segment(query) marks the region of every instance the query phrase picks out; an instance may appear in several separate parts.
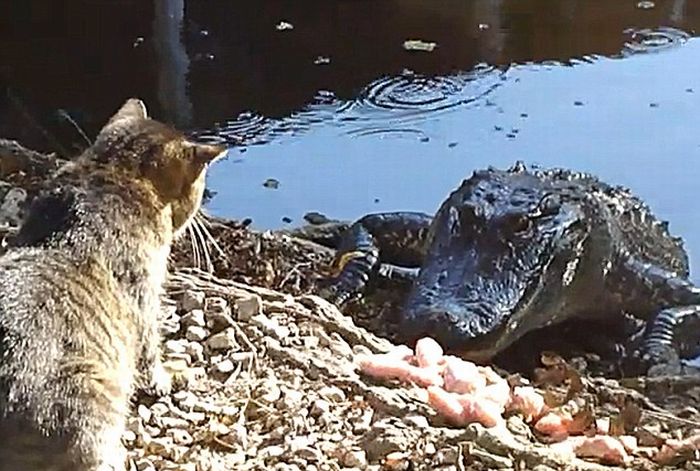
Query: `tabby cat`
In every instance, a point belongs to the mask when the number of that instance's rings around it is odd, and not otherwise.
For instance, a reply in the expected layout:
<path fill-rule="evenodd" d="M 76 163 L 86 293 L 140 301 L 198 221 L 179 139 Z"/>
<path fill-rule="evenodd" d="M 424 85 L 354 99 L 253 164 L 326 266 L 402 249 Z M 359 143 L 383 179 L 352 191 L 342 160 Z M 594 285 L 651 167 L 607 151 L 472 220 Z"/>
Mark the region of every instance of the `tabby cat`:
<path fill-rule="evenodd" d="M 199 209 L 204 188 L 206 167 L 225 150 L 219 147 L 189 142 L 181 133 L 148 117 L 143 102 L 130 98 L 100 132 L 93 145 L 77 158 L 58 170 L 47 188 L 36 198 L 8 251 L 0 259 L 0 471 L 50 471 L 125 470 L 125 450 L 121 442 L 132 395 L 138 385 L 161 395 L 170 389 L 170 378 L 161 363 L 158 324 L 161 291 L 171 244 L 186 228 Z"/>

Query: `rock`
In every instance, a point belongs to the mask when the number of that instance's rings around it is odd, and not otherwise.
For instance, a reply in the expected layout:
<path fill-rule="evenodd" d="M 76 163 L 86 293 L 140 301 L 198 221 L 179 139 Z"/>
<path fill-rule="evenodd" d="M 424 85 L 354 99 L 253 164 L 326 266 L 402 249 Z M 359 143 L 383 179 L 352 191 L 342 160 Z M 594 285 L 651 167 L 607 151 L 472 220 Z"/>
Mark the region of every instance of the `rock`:
<path fill-rule="evenodd" d="M 186 352 L 188 343 L 186 340 L 181 339 L 179 340 L 168 340 L 165 342 L 165 346 L 164 350 L 166 354 L 171 353 L 181 354 Z"/>
<path fill-rule="evenodd" d="M 206 339 L 209 335 L 209 331 L 207 329 L 194 325 L 193 325 L 187 328 L 185 336 L 188 340 L 200 342 Z"/>
<path fill-rule="evenodd" d="M 258 457 L 262 459 L 268 459 L 284 455 L 285 451 L 284 447 L 279 446 L 275 445 L 272 445 L 259 450 L 258 453 Z"/>
<path fill-rule="evenodd" d="M 181 317 L 181 324 L 185 326 L 191 326 L 206 327 L 207 325 L 205 320 L 204 311 L 201 309 L 192 309 L 186 314 Z"/>
<path fill-rule="evenodd" d="M 227 359 L 226 359 L 214 365 L 214 370 L 219 373 L 226 374 L 233 372 L 235 368 L 234 364 L 231 360 Z"/>
<path fill-rule="evenodd" d="M 205 297 L 205 293 L 201 291 L 186 290 L 181 298 L 178 306 L 180 310 L 184 312 L 188 312 L 197 309 L 203 309 Z"/>
<path fill-rule="evenodd" d="M 318 392 L 319 395 L 329 401 L 337 403 L 342 402 L 346 400 L 346 396 L 344 392 L 339 388 L 335 386 L 326 386 L 321 388 Z"/>
<path fill-rule="evenodd" d="M 234 320 L 231 313 L 231 309 L 225 299 L 218 297 L 207 298 L 205 302 L 205 309 L 206 325 L 214 332 L 218 332 L 234 325 Z"/>
<path fill-rule="evenodd" d="M 22 208 L 27 198 L 27 193 L 24 189 L 15 187 L 10 189 L 4 196 L 4 200 L 0 206 L 0 225 L 6 224 L 12 226 L 18 226 L 21 222 L 23 218 L 23 213 Z"/>
<path fill-rule="evenodd" d="M 144 423 L 149 423 L 152 416 L 152 412 L 145 405 L 141 404 L 140 404 L 137 409 L 138 416 L 142 419 Z"/>
<path fill-rule="evenodd" d="M 317 399 L 312 405 L 310 412 L 312 417 L 317 417 L 330 411 L 330 405 L 328 401 L 321 399 Z"/>
<path fill-rule="evenodd" d="M 234 328 L 228 328 L 212 336 L 208 339 L 206 343 L 207 347 L 213 350 L 223 350 L 238 349 L 239 346 L 236 340 L 236 334 Z"/>
<path fill-rule="evenodd" d="M 142 459 L 137 460 L 134 464 L 137 471 L 156 471 L 156 469 L 152 462 L 148 459 L 144 458 L 140 458 Z"/>
<path fill-rule="evenodd" d="M 181 429 L 171 429 L 167 431 L 167 435 L 173 439 L 174 443 L 181 445 L 189 445 L 193 443 L 193 439 L 189 432 L 185 430 Z"/>
<path fill-rule="evenodd" d="M 269 335 L 275 339 L 280 340 L 289 336 L 290 332 L 289 328 L 280 324 L 276 319 L 270 318 L 263 314 L 255 315 L 250 319 L 250 323 L 260 328 L 264 333 Z"/>
<path fill-rule="evenodd" d="M 257 295 L 253 295 L 249 297 L 235 300 L 235 307 L 236 317 L 239 321 L 248 322 L 253 317 L 262 314 L 262 299 Z"/>
<path fill-rule="evenodd" d="M 199 342 L 192 341 L 187 344 L 186 348 L 186 352 L 191 358 L 194 363 L 199 362 L 204 362 L 204 348 Z"/>
<path fill-rule="evenodd" d="M 353 448 L 355 449 L 348 450 L 342 457 L 342 462 L 343 466 L 353 468 L 365 469 L 367 467 L 368 463 L 366 454 L 364 450 Z"/>

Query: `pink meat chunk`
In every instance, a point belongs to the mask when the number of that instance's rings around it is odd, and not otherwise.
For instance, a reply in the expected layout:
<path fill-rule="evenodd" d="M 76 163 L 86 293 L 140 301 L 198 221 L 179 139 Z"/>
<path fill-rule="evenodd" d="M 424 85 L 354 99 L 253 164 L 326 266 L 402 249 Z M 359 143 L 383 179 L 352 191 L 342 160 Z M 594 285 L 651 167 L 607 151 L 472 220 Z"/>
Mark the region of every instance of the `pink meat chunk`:
<path fill-rule="evenodd" d="M 546 407 L 544 397 L 532 387 L 528 386 L 515 386 L 513 390 L 510 401 L 508 405 L 508 410 L 511 410 L 522 415 L 526 422 L 531 422 L 541 417 L 546 411 Z"/>
<path fill-rule="evenodd" d="M 417 341 L 415 349 L 415 357 L 419 367 L 430 368 L 437 368 L 443 361 L 443 349 L 433 338 L 425 337 Z"/>
<path fill-rule="evenodd" d="M 700 434 L 696 434 L 682 440 L 670 439 L 666 441 L 654 457 L 655 461 L 661 464 L 668 464 L 679 455 L 688 452 L 695 452 L 700 450 Z"/>
<path fill-rule="evenodd" d="M 598 435 L 591 437 L 586 437 L 582 436 L 576 437 L 572 437 L 567 440 L 572 442 L 574 452 L 578 457 L 587 458 L 594 458 L 608 464 L 622 465 L 629 461 L 630 457 L 621 441 L 615 437 L 604 435 Z"/>
<path fill-rule="evenodd" d="M 573 422 L 573 418 L 569 414 L 558 411 L 550 411 L 541 417 L 534 425 L 535 430 L 543 434 L 548 435 L 554 439 L 559 440 L 565 439 L 568 435 L 569 428 Z"/>
<path fill-rule="evenodd" d="M 442 378 L 436 370 L 417 367 L 388 354 L 379 354 L 381 355 L 361 356 L 357 358 L 357 362 L 361 371 L 370 376 L 382 379 L 397 379 L 401 381 L 412 382 L 423 387 L 434 385 L 442 386 L 443 382 Z"/>
<path fill-rule="evenodd" d="M 446 365 L 443 374 L 445 389 L 450 392 L 461 393 L 473 393 L 478 390 L 483 389 L 486 385 L 486 380 L 480 372 L 475 364 L 452 356 L 445 357 Z"/>
<path fill-rule="evenodd" d="M 481 396 L 476 396 L 472 394 L 459 394 L 458 399 L 464 410 L 463 415 L 466 423 L 478 422 L 487 427 L 493 427 L 503 420 L 502 414 L 503 412 L 501 405 L 495 402 Z"/>

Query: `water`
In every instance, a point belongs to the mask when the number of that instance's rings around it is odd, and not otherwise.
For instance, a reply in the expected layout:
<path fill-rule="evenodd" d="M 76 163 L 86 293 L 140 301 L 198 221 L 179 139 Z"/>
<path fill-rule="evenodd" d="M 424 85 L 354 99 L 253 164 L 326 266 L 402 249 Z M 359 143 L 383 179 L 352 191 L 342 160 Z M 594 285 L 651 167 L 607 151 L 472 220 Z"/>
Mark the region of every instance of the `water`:
<path fill-rule="evenodd" d="M 180 0 L 85 2 L 8 2 L 0 8 L 0 77 L 7 92 L 0 100 L 0 133 L 43 149 L 70 151 L 81 139 L 57 110 L 64 110 L 92 135 L 126 96 L 144 97 L 154 115 L 170 121 L 203 139 L 231 144 L 230 156 L 212 170 L 209 185 L 217 192 L 208 209 L 222 216 L 253 219 L 253 226 L 264 229 L 302 223 L 302 214 L 317 210 L 332 217 L 352 219 L 368 212 L 394 210 L 434 211 L 448 192 L 475 169 L 491 165 L 505 167 L 518 160 L 545 166 L 563 166 L 592 172 L 609 182 L 629 186 L 671 225 L 672 232 L 683 237 L 691 254 L 691 269 L 700 266 L 700 186 L 695 184 L 700 174 L 700 39 L 694 38 L 700 27 L 700 3 L 686 0 L 659 0 L 646 10 L 627 0 L 462 0 L 310 1 L 200 2 Z M 432 52 L 406 51 L 402 44 L 413 38 L 438 44 Z M 262 186 L 269 177 L 281 182 L 277 190 Z M 284 21 L 293 28 L 277 28 Z"/>

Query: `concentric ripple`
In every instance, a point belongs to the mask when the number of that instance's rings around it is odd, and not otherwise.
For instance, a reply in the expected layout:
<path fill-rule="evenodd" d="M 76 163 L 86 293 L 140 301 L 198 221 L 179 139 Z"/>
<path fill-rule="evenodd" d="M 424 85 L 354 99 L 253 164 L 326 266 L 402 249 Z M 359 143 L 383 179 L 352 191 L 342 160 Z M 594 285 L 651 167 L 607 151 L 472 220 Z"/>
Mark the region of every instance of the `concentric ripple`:
<path fill-rule="evenodd" d="M 251 112 L 243 112 L 234 119 L 218 123 L 211 128 L 193 132 L 192 135 L 195 139 L 205 142 L 221 144 L 225 144 L 231 146 L 243 146 L 257 144 L 261 144 L 267 141 L 264 138 L 272 124 L 271 120 L 259 114 Z"/>
<path fill-rule="evenodd" d="M 623 50 L 623 55 L 627 55 L 658 52 L 684 44 L 690 38 L 689 34 L 681 30 L 670 27 L 662 27 L 655 29 L 628 29 L 623 32 L 629 36 L 629 40 L 625 43 Z"/>
<path fill-rule="evenodd" d="M 500 84 L 500 71 L 484 66 L 468 73 L 457 73 L 445 76 L 429 76 L 417 74 L 407 70 L 398 75 L 381 77 L 367 86 L 354 101 L 350 102 L 341 110 L 341 121 L 382 121 L 403 122 L 419 119 L 476 102 L 489 93 Z"/>

